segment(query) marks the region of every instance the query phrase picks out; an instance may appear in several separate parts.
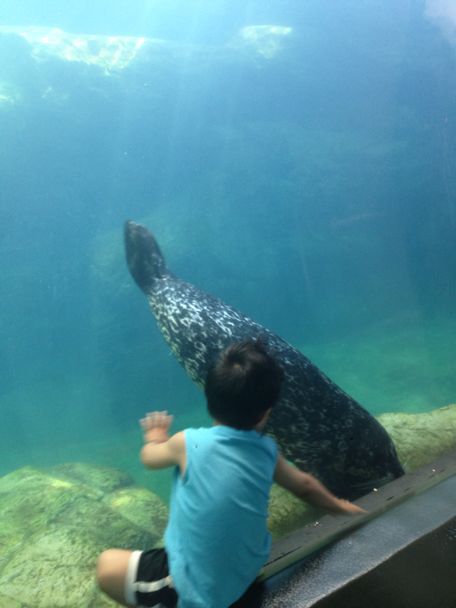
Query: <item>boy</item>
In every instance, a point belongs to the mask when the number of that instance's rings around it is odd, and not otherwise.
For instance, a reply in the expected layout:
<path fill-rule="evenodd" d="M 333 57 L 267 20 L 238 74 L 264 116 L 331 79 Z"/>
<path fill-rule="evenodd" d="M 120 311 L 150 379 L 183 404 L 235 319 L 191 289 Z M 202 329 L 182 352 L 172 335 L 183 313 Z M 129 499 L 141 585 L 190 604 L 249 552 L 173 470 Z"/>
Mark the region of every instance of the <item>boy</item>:
<path fill-rule="evenodd" d="M 208 410 L 215 423 L 212 428 L 188 429 L 169 437 L 168 430 L 173 419 L 165 412 L 151 412 L 141 421 L 145 443 L 141 451 L 141 460 L 145 466 L 154 469 L 175 466 L 175 474 L 168 525 L 165 534 L 165 549 L 156 549 L 146 552 L 111 549 L 101 553 L 97 567 L 97 582 L 105 592 L 124 606 L 164 606 L 168 608 L 226 608 L 241 597 L 254 580 L 268 557 L 271 541 L 267 526 L 269 492 L 273 481 L 309 503 L 336 513 L 359 513 L 364 511 L 352 503 L 337 498 L 313 477 L 290 465 L 278 451 L 275 440 L 262 434 L 271 410 L 278 400 L 283 377 L 282 369 L 257 340 L 235 343 L 224 351 L 208 374 L 205 389 Z"/>

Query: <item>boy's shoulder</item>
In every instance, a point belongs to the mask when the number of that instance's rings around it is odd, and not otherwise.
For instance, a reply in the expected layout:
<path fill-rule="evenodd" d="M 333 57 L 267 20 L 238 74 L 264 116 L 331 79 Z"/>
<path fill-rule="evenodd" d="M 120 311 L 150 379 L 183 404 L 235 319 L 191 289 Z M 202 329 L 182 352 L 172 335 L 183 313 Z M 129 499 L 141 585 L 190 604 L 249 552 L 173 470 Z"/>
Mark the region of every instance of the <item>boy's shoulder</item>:
<path fill-rule="evenodd" d="M 204 442 L 210 443 L 219 439 L 224 440 L 233 440 L 233 444 L 241 445 L 252 444 L 261 444 L 265 446 L 274 453 L 278 453 L 278 446 L 275 438 L 263 433 L 259 432 L 254 429 L 248 430 L 242 430 L 232 427 L 224 425 L 215 425 L 208 427 L 189 427 L 183 430 L 182 433 L 186 441 L 191 441 L 195 443 Z"/>

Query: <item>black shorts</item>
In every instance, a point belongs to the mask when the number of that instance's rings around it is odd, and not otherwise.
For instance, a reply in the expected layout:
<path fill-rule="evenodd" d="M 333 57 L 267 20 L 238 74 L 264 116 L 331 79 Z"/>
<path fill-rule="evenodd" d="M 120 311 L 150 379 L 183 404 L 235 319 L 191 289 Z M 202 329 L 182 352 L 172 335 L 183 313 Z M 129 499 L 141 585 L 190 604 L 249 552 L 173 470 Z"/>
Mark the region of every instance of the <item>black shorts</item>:
<path fill-rule="evenodd" d="M 146 607 L 161 606 L 165 608 L 176 608 L 178 596 L 173 586 L 172 578 L 169 574 L 168 561 L 165 549 L 161 548 L 147 551 L 134 551 L 130 557 L 125 584 L 125 599 L 131 606 Z M 264 583 L 255 580 L 241 598 L 234 603 L 231 608 L 259 608 L 262 602 L 264 590 Z"/>
<path fill-rule="evenodd" d="M 169 574 L 167 555 L 165 549 L 153 549 L 145 552 L 139 551 L 134 551 L 130 557 L 125 584 L 125 597 L 128 603 L 134 606 L 142 606 L 147 607 L 160 606 L 168 608 L 175 608 L 177 604 L 177 594 L 172 585 L 172 580 Z"/>

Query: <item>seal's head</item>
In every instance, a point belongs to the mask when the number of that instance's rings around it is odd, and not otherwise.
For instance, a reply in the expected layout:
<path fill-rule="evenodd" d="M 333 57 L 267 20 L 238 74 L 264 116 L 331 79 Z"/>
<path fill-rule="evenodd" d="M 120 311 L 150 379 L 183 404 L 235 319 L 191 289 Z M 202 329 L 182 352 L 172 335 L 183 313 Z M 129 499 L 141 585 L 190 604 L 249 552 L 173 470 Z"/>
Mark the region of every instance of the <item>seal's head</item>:
<path fill-rule="evenodd" d="M 168 274 L 163 256 L 156 241 L 150 232 L 144 227 L 131 221 L 126 221 L 124 231 L 126 258 L 129 269 L 138 286 L 147 294 L 153 290 L 155 280 L 163 277 Z"/>

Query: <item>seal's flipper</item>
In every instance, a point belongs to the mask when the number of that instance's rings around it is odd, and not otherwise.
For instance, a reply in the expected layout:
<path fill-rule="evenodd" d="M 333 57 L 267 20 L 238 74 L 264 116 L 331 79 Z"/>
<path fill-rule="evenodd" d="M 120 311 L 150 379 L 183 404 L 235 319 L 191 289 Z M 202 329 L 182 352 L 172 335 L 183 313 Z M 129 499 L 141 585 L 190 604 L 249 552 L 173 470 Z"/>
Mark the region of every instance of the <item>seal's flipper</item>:
<path fill-rule="evenodd" d="M 124 230 L 126 259 L 130 272 L 136 282 L 143 292 L 148 293 L 152 290 L 155 280 L 163 277 L 168 274 L 163 256 L 157 243 L 151 233 L 145 227 L 130 221 L 126 221 Z"/>

